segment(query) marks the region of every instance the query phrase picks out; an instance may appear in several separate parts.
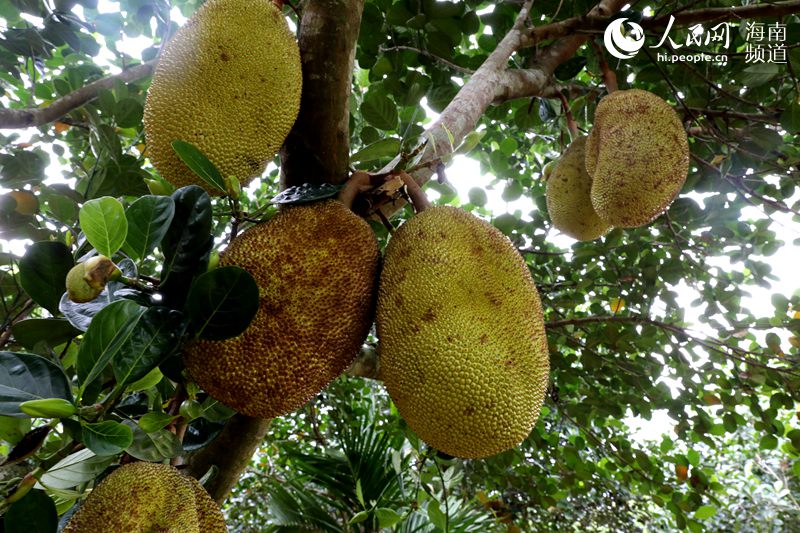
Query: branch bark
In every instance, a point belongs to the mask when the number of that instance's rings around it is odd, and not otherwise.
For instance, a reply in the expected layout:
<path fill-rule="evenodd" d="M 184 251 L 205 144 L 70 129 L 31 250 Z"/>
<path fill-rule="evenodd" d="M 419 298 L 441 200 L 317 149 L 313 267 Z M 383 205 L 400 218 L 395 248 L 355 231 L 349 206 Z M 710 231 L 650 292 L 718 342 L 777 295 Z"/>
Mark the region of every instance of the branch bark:
<path fill-rule="evenodd" d="M 224 500 L 238 481 L 267 432 L 272 420 L 248 417 L 237 413 L 226 424 L 219 436 L 189 459 L 189 474 L 198 479 L 204 475 L 215 465 L 218 469 L 217 475 L 211 479 L 205 487 L 213 499 L 220 503 Z"/>
<path fill-rule="evenodd" d="M 129 83 L 150 76 L 157 61 L 152 60 L 146 63 L 129 68 L 117 74 L 94 81 L 44 107 L 38 108 L 14 109 L 0 109 L 0 129 L 7 128 L 25 128 L 39 126 L 53 122 L 96 98 L 101 89 L 111 89 L 117 80 Z"/>
<path fill-rule="evenodd" d="M 349 106 L 356 45 L 364 2 L 360 0 L 312 0 L 304 3 L 298 34 L 303 70 L 303 89 L 299 116 L 281 150 L 281 188 L 304 183 L 342 183 L 348 178 L 349 148 Z"/>

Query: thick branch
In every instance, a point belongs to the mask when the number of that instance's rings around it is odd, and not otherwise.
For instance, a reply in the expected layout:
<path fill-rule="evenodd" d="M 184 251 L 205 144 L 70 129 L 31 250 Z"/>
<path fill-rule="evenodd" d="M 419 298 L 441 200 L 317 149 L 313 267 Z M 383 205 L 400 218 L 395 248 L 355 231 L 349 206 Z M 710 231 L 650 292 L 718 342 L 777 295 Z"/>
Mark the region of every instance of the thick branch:
<path fill-rule="evenodd" d="M 704 22 L 720 22 L 728 20 L 749 19 L 771 17 L 777 17 L 800 12 L 800 0 L 789 1 L 724 8 L 707 8 L 678 12 L 674 14 L 675 19 L 674 26 L 679 27 Z M 541 42 L 559 38 L 578 32 L 589 32 L 593 30 L 604 30 L 610 20 L 609 15 L 596 13 L 588 16 L 573 17 L 565 20 L 535 28 L 528 32 L 523 46 L 531 46 Z M 670 21 L 670 13 L 654 17 L 645 17 L 638 23 L 646 29 L 665 28 Z"/>
<path fill-rule="evenodd" d="M 236 484 L 268 430 L 271 420 L 254 418 L 236 414 L 228 421 L 220 434 L 207 446 L 199 451 L 189 459 L 189 473 L 194 477 L 199 478 L 206 474 L 211 467 L 217 467 L 218 471 L 216 476 L 205 486 L 212 498 L 221 503 Z"/>
<path fill-rule="evenodd" d="M 303 85 L 300 113 L 281 151 L 281 183 L 283 188 L 304 183 L 341 183 L 348 178 L 349 146 L 349 103 L 356 46 L 364 0 L 314 0 L 303 3 L 302 16 L 298 30 L 298 40 L 302 59 Z"/>
<path fill-rule="evenodd" d="M 146 63 L 132 67 L 117 74 L 100 79 L 90 83 L 75 91 L 60 98 L 49 105 L 39 108 L 15 109 L 0 109 L 0 128 L 23 128 L 39 126 L 55 121 L 74 110 L 95 99 L 101 89 L 111 89 L 117 80 L 129 83 L 151 75 L 155 64 L 155 59 Z"/>

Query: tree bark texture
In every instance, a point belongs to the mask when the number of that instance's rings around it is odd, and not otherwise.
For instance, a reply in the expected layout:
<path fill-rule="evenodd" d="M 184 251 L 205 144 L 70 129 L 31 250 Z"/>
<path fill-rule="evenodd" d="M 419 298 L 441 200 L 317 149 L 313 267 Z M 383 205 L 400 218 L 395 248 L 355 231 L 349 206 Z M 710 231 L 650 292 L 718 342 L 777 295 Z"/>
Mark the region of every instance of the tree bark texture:
<path fill-rule="evenodd" d="M 356 45 L 364 0 L 312 0 L 303 3 L 302 17 L 298 30 L 298 36 L 303 72 L 303 86 L 299 116 L 281 150 L 281 188 L 306 183 L 342 183 L 348 178 L 349 146 L 349 106 Z"/>

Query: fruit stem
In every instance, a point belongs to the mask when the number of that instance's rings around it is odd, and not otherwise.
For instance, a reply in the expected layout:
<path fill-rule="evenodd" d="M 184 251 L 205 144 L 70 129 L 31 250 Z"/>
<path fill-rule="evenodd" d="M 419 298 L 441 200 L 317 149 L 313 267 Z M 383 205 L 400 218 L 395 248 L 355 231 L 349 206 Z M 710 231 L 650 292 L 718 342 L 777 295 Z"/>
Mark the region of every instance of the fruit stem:
<path fill-rule="evenodd" d="M 607 90 L 607 93 L 610 94 L 618 89 L 616 74 L 613 71 L 606 60 L 605 55 L 602 49 L 594 40 L 590 40 L 591 44 L 598 58 L 598 60 L 602 73 L 603 80 Z"/>
<path fill-rule="evenodd" d="M 570 108 L 569 103 L 566 97 L 563 93 L 559 92 L 559 98 L 561 99 L 562 107 L 567 123 L 568 128 L 571 140 L 574 140 L 581 135 L 578 127 Z"/>
<path fill-rule="evenodd" d="M 431 204 L 422 190 L 412 176 L 402 170 L 399 174 L 405 185 L 412 204 L 414 206 L 416 213 L 420 213 L 426 209 L 430 208 Z"/>
<path fill-rule="evenodd" d="M 371 176 L 369 173 L 362 171 L 355 171 L 347 181 L 344 187 L 339 193 L 337 198 L 341 202 L 348 208 L 352 210 L 355 199 L 358 195 L 371 189 Z"/>

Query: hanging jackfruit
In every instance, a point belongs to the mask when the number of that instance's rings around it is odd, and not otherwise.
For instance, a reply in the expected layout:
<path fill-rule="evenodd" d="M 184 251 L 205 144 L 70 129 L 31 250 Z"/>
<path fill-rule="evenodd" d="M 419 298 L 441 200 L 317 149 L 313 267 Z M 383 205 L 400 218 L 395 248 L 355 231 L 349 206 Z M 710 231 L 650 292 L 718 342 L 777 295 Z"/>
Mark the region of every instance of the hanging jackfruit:
<path fill-rule="evenodd" d="M 593 126 L 586 143 L 586 169 L 592 177 L 591 201 L 598 216 L 611 226 L 629 228 L 647 224 L 664 211 L 680 191 L 687 176 L 689 165 L 689 149 L 687 136 L 680 119 L 671 106 L 655 94 L 639 89 L 612 92 L 597 105 Z"/>
<path fill-rule="evenodd" d="M 280 416 L 301 407 L 348 367 L 355 358 L 372 325 L 379 255 L 377 241 L 369 225 L 339 201 L 328 200 L 311 204 L 288 207 L 271 220 L 253 227 L 238 237 L 222 255 L 220 265 L 236 265 L 250 272 L 260 288 L 260 308 L 247 330 L 238 337 L 221 341 L 200 341 L 188 348 L 184 355 L 188 371 L 201 387 L 217 400 L 249 416 L 265 418 Z"/>
<path fill-rule="evenodd" d="M 270 0 L 208 0 L 165 46 L 155 72 L 146 100 L 144 122 L 148 154 L 154 166 L 165 179 L 177 187 L 196 183 L 215 194 L 221 193 L 201 180 L 178 157 L 170 144 L 177 139 L 196 145 L 215 165 L 224 177 L 235 176 L 243 186 L 264 171 L 266 165 L 283 143 L 299 112 L 302 76 L 298 45 L 281 11 Z"/>
<path fill-rule="evenodd" d="M 549 360 L 541 303 L 528 268 L 510 241 L 494 227 L 462 210 L 451 207 L 429 208 L 403 224 L 394 234 L 387 247 L 380 285 L 376 320 L 382 378 L 401 416 L 424 442 L 449 455 L 466 458 L 490 456 L 515 446 L 527 437 L 539 415 L 548 382 Z"/>

